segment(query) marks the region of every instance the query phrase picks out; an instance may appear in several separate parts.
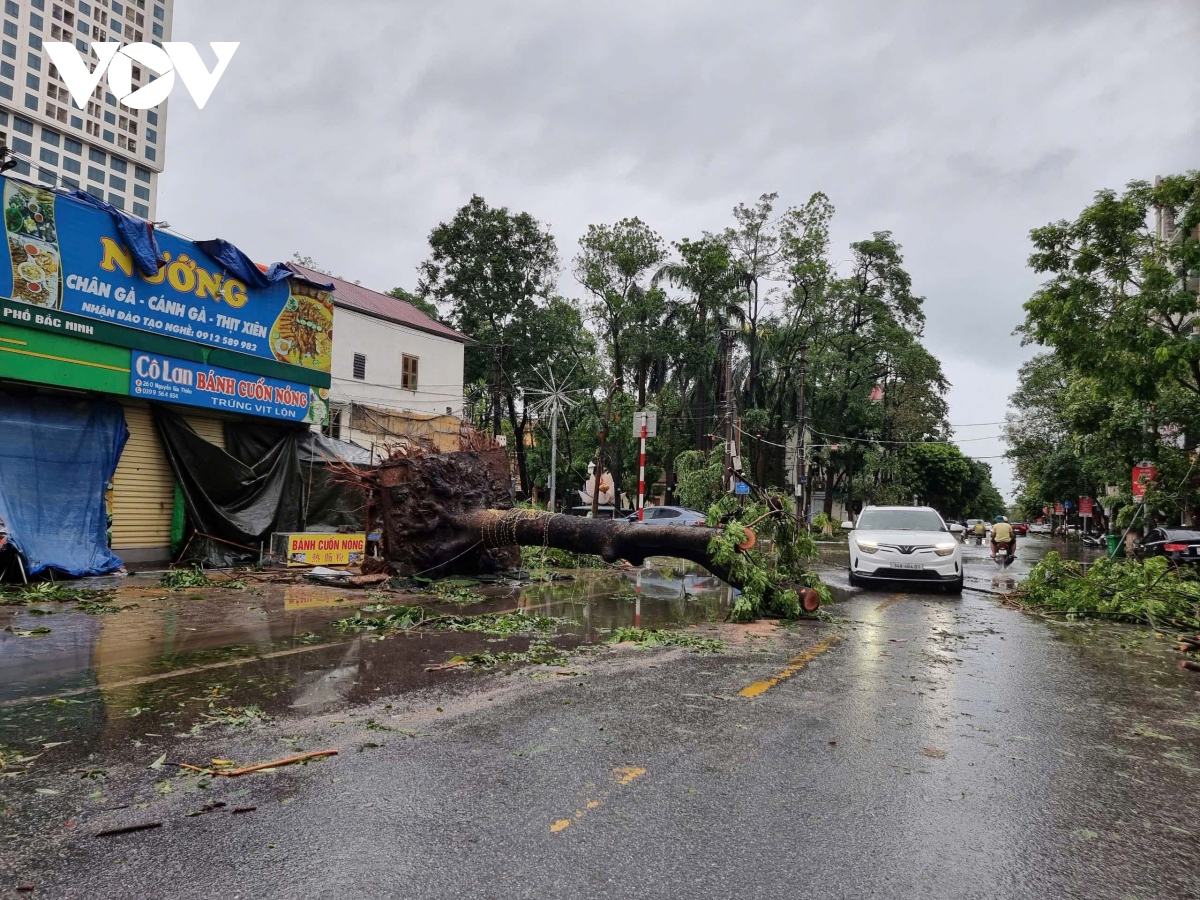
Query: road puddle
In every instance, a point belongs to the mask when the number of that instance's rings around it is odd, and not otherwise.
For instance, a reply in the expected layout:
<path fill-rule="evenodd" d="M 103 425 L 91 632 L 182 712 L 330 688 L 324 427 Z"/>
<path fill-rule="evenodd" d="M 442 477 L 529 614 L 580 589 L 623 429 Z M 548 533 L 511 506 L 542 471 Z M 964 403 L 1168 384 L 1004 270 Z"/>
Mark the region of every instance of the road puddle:
<path fill-rule="evenodd" d="M 168 591 L 145 579 L 129 578 L 110 600 L 121 612 L 91 615 L 57 603 L 0 607 L 0 745 L 26 754 L 55 745 L 37 765 L 71 765 L 91 754 L 121 752 L 150 738 L 182 736 L 253 710 L 272 717 L 319 713 L 461 678 L 460 672 L 426 671 L 458 655 L 527 650 L 532 640 L 550 640 L 559 648 L 602 642 L 610 631 L 618 627 L 671 628 L 724 619 L 733 596 L 727 584 L 688 564 L 663 561 L 638 569 L 581 570 L 553 583 L 479 585 L 453 595 L 374 593 L 300 584 L 251 583 L 245 591 L 216 587 Z M 387 635 L 340 630 L 334 623 L 362 611 L 403 604 L 423 606 L 438 615 L 513 612 L 566 620 L 553 634 L 508 636 L 427 630 Z M 34 628 L 49 628 L 48 634 L 28 635 Z"/>

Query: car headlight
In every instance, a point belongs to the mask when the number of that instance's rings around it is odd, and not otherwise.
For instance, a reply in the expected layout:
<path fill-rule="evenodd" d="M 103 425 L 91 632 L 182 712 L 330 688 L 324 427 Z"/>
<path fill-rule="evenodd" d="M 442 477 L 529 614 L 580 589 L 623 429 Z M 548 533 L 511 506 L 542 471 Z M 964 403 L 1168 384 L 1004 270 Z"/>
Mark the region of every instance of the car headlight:
<path fill-rule="evenodd" d="M 876 541 L 858 538 L 860 539 L 856 539 L 856 544 L 860 550 L 866 553 L 876 553 L 879 548 L 878 542 Z"/>
<path fill-rule="evenodd" d="M 945 542 L 941 542 L 935 545 L 934 548 L 936 554 L 943 557 L 953 555 L 956 545 L 955 541 L 947 541 Z"/>

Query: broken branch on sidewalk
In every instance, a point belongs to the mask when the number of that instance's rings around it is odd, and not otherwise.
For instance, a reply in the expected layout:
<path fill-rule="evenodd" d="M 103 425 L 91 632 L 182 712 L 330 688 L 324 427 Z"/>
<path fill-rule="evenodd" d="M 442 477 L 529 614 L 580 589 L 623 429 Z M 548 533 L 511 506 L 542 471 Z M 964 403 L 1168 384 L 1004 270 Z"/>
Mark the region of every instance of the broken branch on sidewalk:
<path fill-rule="evenodd" d="M 177 763 L 177 767 L 207 775 L 215 775 L 229 777 L 235 777 L 250 773 L 308 761 L 313 759 L 337 755 L 339 751 L 335 749 L 329 749 L 301 754 L 274 761 L 236 769 L 225 769 L 217 767 L 203 768 L 184 763 Z"/>

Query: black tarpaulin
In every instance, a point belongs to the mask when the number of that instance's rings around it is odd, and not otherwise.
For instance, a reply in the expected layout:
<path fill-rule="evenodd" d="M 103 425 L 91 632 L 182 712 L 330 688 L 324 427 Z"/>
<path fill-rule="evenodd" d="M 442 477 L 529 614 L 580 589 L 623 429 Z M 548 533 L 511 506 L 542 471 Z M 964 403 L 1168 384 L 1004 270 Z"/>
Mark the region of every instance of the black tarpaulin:
<path fill-rule="evenodd" d="M 155 423 L 184 497 L 189 525 L 193 531 L 181 559 L 213 566 L 227 566 L 256 562 L 273 532 L 333 531 L 361 528 L 361 499 L 354 490 L 332 481 L 324 461 L 318 462 L 307 430 L 229 421 L 226 427 L 227 452 L 198 436 L 184 419 L 165 407 L 154 406 Z"/>

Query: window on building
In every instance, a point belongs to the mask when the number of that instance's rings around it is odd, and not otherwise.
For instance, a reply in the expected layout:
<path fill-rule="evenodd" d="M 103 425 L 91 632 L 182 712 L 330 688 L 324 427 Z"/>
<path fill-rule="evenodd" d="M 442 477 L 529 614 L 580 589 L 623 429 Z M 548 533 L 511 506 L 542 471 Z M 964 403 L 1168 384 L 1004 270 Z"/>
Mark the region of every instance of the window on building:
<path fill-rule="evenodd" d="M 30 33 L 27 38 L 30 46 L 38 50 L 42 49 L 43 43 L 41 37 L 35 34 Z"/>
<path fill-rule="evenodd" d="M 146 133 L 146 137 L 147 141 L 153 143 L 157 143 L 157 134 L 156 130 L 147 128 Z"/>
<path fill-rule="evenodd" d="M 78 129 L 82 129 L 84 124 L 84 120 L 80 117 L 76 116 L 71 116 L 70 120 L 70 124 L 72 128 Z"/>
<path fill-rule="evenodd" d="M 15 79 L 15 68 L 12 63 L 4 62 L 0 62 L 0 77 L 1 77 L 11 80 Z"/>
<path fill-rule="evenodd" d="M 27 56 L 27 61 L 29 68 L 37 71 L 41 71 L 41 60 L 40 56 L 31 52 Z"/>
<path fill-rule="evenodd" d="M 165 17 L 165 13 L 163 7 L 155 4 L 153 14 L 156 19 L 163 20 Z"/>
<path fill-rule="evenodd" d="M 31 156 L 33 152 L 33 148 L 32 143 L 21 138 L 14 137 L 12 141 L 12 148 L 16 153 L 27 156 Z"/>
<path fill-rule="evenodd" d="M 107 197 L 108 202 L 117 208 L 123 210 L 125 207 L 125 200 L 123 196 L 110 192 Z"/>
<path fill-rule="evenodd" d="M 104 171 L 95 167 L 88 166 L 88 176 L 89 180 L 96 181 L 102 184 L 104 183 L 106 175 Z"/>
<path fill-rule="evenodd" d="M 121 191 L 125 191 L 127 187 L 125 179 L 114 174 L 110 174 L 109 179 L 109 185 Z"/>
<path fill-rule="evenodd" d="M 40 78 L 31 72 L 27 72 L 26 81 L 27 87 L 35 91 L 40 89 Z"/>
<path fill-rule="evenodd" d="M 80 0 L 78 7 L 81 14 L 85 15 L 89 15 L 91 12 L 91 8 L 89 4 L 84 0 Z"/>
<path fill-rule="evenodd" d="M 39 109 L 38 98 L 36 95 L 26 94 L 24 101 L 24 106 L 28 109 L 36 113 Z"/>
<path fill-rule="evenodd" d="M 148 183 L 151 181 L 151 173 L 148 169 L 138 166 L 135 169 L 135 179 Z"/>
<path fill-rule="evenodd" d="M 365 380 L 366 370 L 366 357 L 364 354 L 356 353 L 353 356 L 353 378 L 359 380 Z"/>
<path fill-rule="evenodd" d="M 109 143 L 115 143 L 115 133 L 108 130 L 103 130 L 103 140 Z"/>
<path fill-rule="evenodd" d="M 49 185 L 55 185 L 57 180 L 57 175 L 52 169 L 39 168 L 38 173 L 38 180 Z"/>
<path fill-rule="evenodd" d="M 18 116 L 14 116 L 13 123 L 13 127 L 18 132 L 30 136 L 34 135 L 34 128 L 33 123 Z"/>
<path fill-rule="evenodd" d="M 124 160 L 114 155 L 112 156 L 110 161 L 112 169 L 119 173 L 126 174 L 128 170 L 128 163 Z"/>
<path fill-rule="evenodd" d="M 154 110 L 147 110 L 147 120 L 148 124 L 158 126 L 158 113 Z"/>
<path fill-rule="evenodd" d="M 6 0 L 4 5 L 6 14 L 19 18 L 20 12 L 20 8 L 14 0 Z"/>
<path fill-rule="evenodd" d="M 14 38 L 18 37 L 19 31 L 18 27 L 15 23 L 6 20 L 4 23 L 4 34 Z M 9 55 L 15 58 L 15 46 L 11 54 L 5 53 Z"/>
<path fill-rule="evenodd" d="M 148 202 L 150 199 L 150 192 L 148 188 L 142 185 L 134 185 L 134 194 L 137 198 Z"/>
<path fill-rule="evenodd" d="M 50 129 L 43 127 L 41 133 L 42 141 L 52 146 L 57 147 L 60 145 L 60 135 L 56 132 Z"/>
<path fill-rule="evenodd" d="M 12 100 L 14 93 L 12 85 L 0 82 L 0 97 L 10 100 Z"/>
<path fill-rule="evenodd" d="M 162 25 L 156 22 L 152 24 L 152 31 L 155 36 L 159 38 L 164 38 L 164 30 Z"/>
<path fill-rule="evenodd" d="M 107 161 L 107 154 L 96 148 L 89 148 L 89 159 L 94 162 L 104 165 Z"/>
<path fill-rule="evenodd" d="M 83 53 L 87 53 L 89 49 L 88 43 L 82 39 L 76 39 L 76 47 L 79 52 Z"/>
<path fill-rule="evenodd" d="M 70 157 L 64 156 L 62 160 L 63 168 L 75 174 L 80 174 L 81 170 L 81 165 L 80 161 Z"/>
<path fill-rule="evenodd" d="M 407 390 L 416 391 L 418 388 L 418 358 L 405 354 L 402 357 L 402 372 L 401 387 Z"/>
<path fill-rule="evenodd" d="M 30 164 L 23 160 L 18 160 L 15 171 L 22 175 L 27 177 L 30 175 L 31 169 Z"/>
<path fill-rule="evenodd" d="M 145 155 L 148 160 L 155 161 L 156 159 L 156 153 L 155 149 L 146 146 L 145 151 Z"/>
<path fill-rule="evenodd" d="M 61 180 L 63 187 L 72 190 L 78 190 L 80 187 L 80 183 L 74 178 L 63 176 Z"/>
<path fill-rule="evenodd" d="M 44 26 L 43 18 L 39 15 L 31 12 L 29 19 L 31 27 L 40 31 Z"/>
<path fill-rule="evenodd" d="M 148 219 L 149 217 L 149 208 L 145 204 L 134 202 L 133 205 L 133 211 L 135 215 Z"/>
<path fill-rule="evenodd" d="M 45 0 L 31 0 L 31 5 L 36 9 L 44 11 L 45 7 Z"/>
<path fill-rule="evenodd" d="M 79 155 L 82 153 L 82 143 L 69 137 L 64 139 L 64 148 L 67 152 Z"/>
<path fill-rule="evenodd" d="M 8 41 L 4 41 L 0 47 L 0 53 L 5 56 L 12 59 L 16 59 L 16 46 Z"/>
<path fill-rule="evenodd" d="M 48 148 L 44 147 L 40 148 L 39 157 L 41 161 L 53 165 L 58 165 L 59 157 L 58 153 Z"/>

